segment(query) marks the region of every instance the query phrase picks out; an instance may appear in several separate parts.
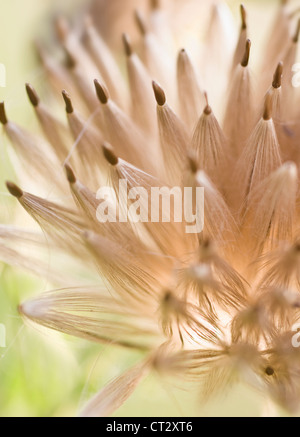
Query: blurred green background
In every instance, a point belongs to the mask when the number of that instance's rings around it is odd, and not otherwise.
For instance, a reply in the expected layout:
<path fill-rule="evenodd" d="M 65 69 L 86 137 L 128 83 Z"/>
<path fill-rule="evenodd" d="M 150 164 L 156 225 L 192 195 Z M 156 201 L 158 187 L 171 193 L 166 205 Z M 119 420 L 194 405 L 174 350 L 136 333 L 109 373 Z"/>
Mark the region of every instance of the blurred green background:
<path fill-rule="evenodd" d="M 6 325 L 6 348 L 0 348 L 0 416 L 74 416 L 85 401 L 111 378 L 118 375 L 126 368 L 139 359 L 138 354 L 114 348 L 91 345 L 86 342 L 43 330 L 36 327 L 24 325 L 17 312 L 17 305 L 26 298 L 42 291 L 46 288 L 46 283 L 17 269 L 13 269 L 0 263 L 0 322 Z M 62 9 L 61 1 L 45 0 L 0 0 L 0 62 L 6 66 L 7 78 L 6 88 L 0 88 L 0 100 L 5 100 L 9 116 L 24 125 L 34 123 L 24 88 L 24 82 L 34 83 L 41 81 L 42 73 L 36 62 L 31 40 L 49 32 L 52 17 L 57 8 Z M 199 393 L 188 388 L 184 391 L 173 387 L 151 374 L 140 386 L 134 394 L 115 415 L 128 416 L 179 416 L 183 415 L 218 416 L 254 416 L 270 413 L 268 404 L 255 392 L 242 386 L 237 387 L 226 397 L 212 401 L 204 406 L 199 402 Z M 7 157 L 4 137 L 1 131 L 0 138 L 0 219 L 2 223 L 8 223 L 13 219 L 15 203 L 7 196 L 3 181 L 15 175 Z M 258 0 L 258 12 L 267 5 L 274 5 L 275 0 L 265 1 Z M 63 8 L 67 10 L 75 7 L 78 1 L 64 0 Z M 238 2 L 231 3 L 237 11 Z"/>

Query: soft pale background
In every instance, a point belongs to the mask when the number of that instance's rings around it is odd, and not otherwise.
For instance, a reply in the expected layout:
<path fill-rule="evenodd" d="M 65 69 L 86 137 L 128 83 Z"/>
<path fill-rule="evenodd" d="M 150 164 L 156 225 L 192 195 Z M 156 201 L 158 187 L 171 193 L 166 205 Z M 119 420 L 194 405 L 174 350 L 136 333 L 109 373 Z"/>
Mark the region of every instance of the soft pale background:
<path fill-rule="evenodd" d="M 94 345 L 89 345 L 82 341 L 43 331 L 38 328 L 24 325 L 17 312 L 17 305 L 24 299 L 48 288 L 46 283 L 27 275 L 23 272 L 14 270 L 0 263 L 0 323 L 5 323 L 7 330 L 7 347 L 0 349 L 0 416 L 47 416 L 76 415 L 79 407 L 86 399 L 106 382 L 136 361 L 139 357 L 131 352 Z M 32 50 L 32 39 L 50 33 L 51 21 L 55 10 L 61 2 L 50 0 L 0 0 L 0 62 L 5 64 L 7 72 L 7 88 L 0 88 L 0 99 L 5 100 L 9 116 L 24 124 L 35 126 L 32 112 L 24 90 L 24 83 L 29 82 L 40 85 L 43 77 Z M 132 416 L 136 415 L 169 416 L 191 415 L 210 416 L 255 416 L 263 414 L 274 414 L 274 410 L 258 394 L 244 387 L 238 387 L 226 397 L 211 401 L 204 407 L 199 401 L 199 393 L 188 390 L 184 391 L 173 388 L 167 383 L 154 376 L 150 376 L 118 412 L 117 415 Z M 4 181 L 14 174 L 6 155 L 6 143 L 1 132 L 0 140 L 0 220 L 7 223 L 14 218 L 14 202 L 5 194 Z M 261 20 L 262 24 L 260 33 L 254 36 L 254 41 L 258 44 L 267 28 L 271 16 L 265 9 L 276 4 L 275 0 L 263 1 L 244 1 L 250 7 L 255 4 L 256 8 L 250 15 L 251 20 Z M 81 1 L 64 0 L 64 9 L 73 9 Z M 239 2 L 233 1 L 229 3 L 237 15 Z M 262 20 L 262 10 L 268 22 Z"/>

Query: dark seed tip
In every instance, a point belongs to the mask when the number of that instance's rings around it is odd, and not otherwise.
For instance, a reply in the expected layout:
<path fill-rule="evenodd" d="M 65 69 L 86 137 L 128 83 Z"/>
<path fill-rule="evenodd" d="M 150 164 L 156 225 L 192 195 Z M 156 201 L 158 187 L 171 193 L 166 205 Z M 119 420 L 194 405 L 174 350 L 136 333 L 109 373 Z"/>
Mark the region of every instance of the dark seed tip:
<path fill-rule="evenodd" d="M 274 374 L 275 373 L 273 368 L 269 366 L 265 369 L 265 373 L 269 376 L 273 376 Z"/>
<path fill-rule="evenodd" d="M 207 105 L 204 110 L 204 114 L 206 115 L 210 115 L 212 112 L 212 110 L 210 106 L 208 105 Z"/>
<path fill-rule="evenodd" d="M 66 107 L 66 112 L 69 114 L 73 113 L 74 111 L 72 103 L 70 96 L 65 89 L 64 91 L 63 89 L 62 94 Z"/>
<path fill-rule="evenodd" d="M 198 164 L 196 158 L 196 157 L 191 154 L 188 157 L 188 163 L 190 171 L 194 174 L 196 174 L 197 173 L 199 168 L 198 169 Z"/>
<path fill-rule="evenodd" d="M 99 100 L 102 104 L 107 104 L 107 103 L 109 99 L 108 91 L 106 89 L 103 85 L 102 86 L 96 78 L 94 81 L 97 96 Z"/>
<path fill-rule="evenodd" d="M 282 79 L 283 68 L 283 64 L 284 63 L 280 62 L 279 63 L 274 74 L 272 86 L 276 89 L 281 87 Z"/>
<path fill-rule="evenodd" d="M 116 166 L 118 163 L 118 158 L 115 154 L 110 144 L 106 143 L 105 142 L 102 146 L 103 152 L 105 158 L 112 166 Z"/>
<path fill-rule="evenodd" d="M 250 53 L 251 46 L 251 42 L 249 38 L 246 42 L 245 52 L 242 60 L 241 65 L 243 67 L 247 67 L 249 63 Z"/>
<path fill-rule="evenodd" d="M 127 57 L 130 57 L 132 54 L 132 49 L 129 37 L 125 32 L 122 36 L 123 43 L 125 51 Z"/>
<path fill-rule="evenodd" d="M 64 166 L 68 182 L 71 184 L 75 184 L 76 182 L 76 178 L 74 173 L 71 167 L 67 164 L 64 165 L 66 166 Z"/>
<path fill-rule="evenodd" d="M 243 30 L 247 29 L 247 20 L 246 22 L 247 17 L 245 8 L 243 4 L 241 4 L 240 7 L 241 16 L 242 24 L 242 28 Z"/>
<path fill-rule="evenodd" d="M 152 84 L 155 96 L 157 103 L 159 106 L 163 106 L 166 102 L 166 98 L 165 93 L 161 87 L 154 81 L 153 80 Z"/>
<path fill-rule="evenodd" d="M 297 44 L 299 39 L 300 27 L 300 18 L 297 23 L 297 26 L 295 34 L 293 38 L 293 42 Z"/>
<path fill-rule="evenodd" d="M 7 181 L 6 184 L 6 186 L 11 195 L 19 199 L 20 198 L 23 196 L 23 191 L 15 184 L 13 182 Z"/>
<path fill-rule="evenodd" d="M 0 102 L 0 120 L 1 124 L 5 125 L 6 123 L 7 125 L 8 121 L 6 115 L 5 107 L 4 102 Z"/>
<path fill-rule="evenodd" d="M 26 91 L 29 99 L 31 103 L 34 107 L 37 107 L 39 105 L 39 101 L 40 101 L 38 96 L 34 88 L 28 83 L 26 83 Z"/>
<path fill-rule="evenodd" d="M 209 104 L 207 92 L 205 90 L 204 95 L 206 102 L 206 107 L 204 109 L 204 114 L 206 115 L 210 115 L 212 112 L 212 110 Z"/>
<path fill-rule="evenodd" d="M 150 0 L 150 6 L 152 10 L 155 10 L 160 8 L 160 0 Z"/>

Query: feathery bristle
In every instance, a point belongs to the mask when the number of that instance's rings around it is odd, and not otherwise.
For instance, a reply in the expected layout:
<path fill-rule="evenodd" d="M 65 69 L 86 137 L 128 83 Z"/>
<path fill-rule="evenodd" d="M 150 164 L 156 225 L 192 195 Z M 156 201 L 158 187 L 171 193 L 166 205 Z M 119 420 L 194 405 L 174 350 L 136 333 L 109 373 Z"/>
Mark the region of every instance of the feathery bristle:
<path fill-rule="evenodd" d="M 112 381 L 97 394 L 93 397 L 80 413 L 80 417 L 106 417 L 112 414 L 132 393 L 140 381 L 145 375 L 147 373 L 148 367 L 144 362 L 142 365 L 136 365 L 120 376 Z"/>
<path fill-rule="evenodd" d="M 151 86 L 151 78 L 147 70 L 141 60 L 136 53 L 133 53 L 130 48 L 131 54 L 126 60 L 130 90 L 131 106 L 131 113 L 134 120 L 139 127 L 148 134 L 153 135 L 156 129 L 155 112 L 155 106 L 153 96 L 153 90 Z M 128 55 L 128 43 L 125 47 L 126 52 Z M 124 34 L 125 39 L 127 38 Z"/>
<path fill-rule="evenodd" d="M 183 48 L 179 53 L 177 61 L 177 81 L 178 95 L 180 103 L 181 116 L 189 128 L 193 129 L 198 118 L 204 106 L 204 97 L 199 85 L 196 72 L 193 66 L 189 56 Z"/>
<path fill-rule="evenodd" d="M 160 176 L 163 180 L 165 179 L 168 183 L 177 185 L 180 181 L 184 164 L 182 157 L 186 155 L 188 146 L 189 136 L 186 127 L 182 121 L 169 106 L 166 102 L 165 95 L 160 86 L 153 82 L 153 87 L 157 102 L 157 115 L 159 134 L 161 149 L 165 164 L 162 169 L 165 174 Z"/>
<path fill-rule="evenodd" d="M 294 217 L 296 205 L 296 198 L 298 186 L 298 173 L 295 164 L 291 163 L 284 163 L 279 169 L 274 172 L 257 187 L 257 189 L 251 192 L 247 201 L 247 210 L 245 214 L 244 222 L 245 234 L 248 236 L 252 228 L 259 230 L 259 232 L 253 232 L 256 236 L 255 240 L 250 238 L 249 242 L 244 243 L 251 247 L 256 253 L 258 257 L 264 249 L 272 250 L 279 241 L 288 241 L 292 239 L 292 231 L 295 217 Z"/>
<path fill-rule="evenodd" d="M 264 110 L 263 115 L 263 119 L 266 121 L 270 120 L 272 117 L 272 102 L 271 95 L 272 94 L 268 93 L 265 99 Z"/>
<path fill-rule="evenodd" d="M 222 187 L 224 181 L 222 177 L 224 173 L 226 165 L 228 161 L 226 157 L 227 147 L 227 142 L 220 126 L 212 111 L 211 107 L 207 104 L 203 113 L 198 122 L 194 131 L 191 145 L 191 149 L 195 152 L 200 168 L 205 169 L 208 175 L 218 187 Z M 221 169 L 222 166 L 223 172 Z"/>
<path fill-rule="evenodd" d="M 251 45 L 250 40 L 247 40 L 246 47 L 242 62 L 234 68 L 233 76 L 230 80 L 230 87 L 224 119 L 224 132 L 228 139 L 232 156 L 236 158 L 239 157 L 253 126 L 254 110 L 252 81 L 248 63 Z"/>

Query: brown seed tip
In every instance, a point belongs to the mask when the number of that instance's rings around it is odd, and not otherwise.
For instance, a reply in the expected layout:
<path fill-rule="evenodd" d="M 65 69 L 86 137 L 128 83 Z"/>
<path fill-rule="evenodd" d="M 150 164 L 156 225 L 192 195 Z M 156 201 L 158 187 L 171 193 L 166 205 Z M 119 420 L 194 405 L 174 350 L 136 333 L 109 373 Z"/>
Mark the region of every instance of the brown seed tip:
<path fill-rule="evenodd" d="M 293 38 L 293 42 L 297 44 L 299 39 L 300 27 L 300 18 L 297 23 L 297 26 L 295 34 Z"/>
<path fill-rule="evenodd" d="M 206 115 L 210 115 L 212 112 L 212 110 L 208 102 L 208 96 L 206 92 L 204 94 L 206 102 L 206 107 L 204 109 L 204 114 Z"/>
<path fill-rule="evenodd" d="M 76 182 L 76 177 L 71 167 L 67 164 L 64 165 L 66 166 L 64 166 L 68 182 L 71 184 L 75 184 Z"/>
<path fill-rule="evenodd" d="M 103 104 L 107 104 L 108 100 L 109 100 L 109 96 L 108 92 L 104 86 L 103 84 L 102 86 L 96 78 L 94 81 L 94 83 L 98 99 Z"/>
<path fill-rule="evenodd" d="M 77 62 L 76 61 L 75 57 L 68 51 L 66 47 L 64 47 L 65 59 L 65 64 L 66 68 L 71 69 L 75 68 Z"/>
<path fill-rule="evenodd" d="M 211 242 L 208 238 L 204 238 L 201 244 L 201 248 L 206 248 L 204 249 L 210 248 L 212 247 L 212 243 Z"/>
<path fill-rule="evenodd" d="M 155 96 L 157 103 L 159 106 L 163 106 L 166 102 L 166 98 L 165 93 L 161 87 L 154 81 L 153 80 L 152 84 Z"/>
<path fill-rule="evenodd" d="M 62 94 L 66 107 L 66 110 L 67 114 L 70 114 L 74 112 L 73 106 L 72 103 L 70 96 L 65 89 L 64 91 L 63 89 Z"/>
<path fill-rule="evenodd" d="M 178 56 L 178 61 L 181 61 L 182 59 L 184 62 L 187 57 L 187 53 L 185 49 L 183 48 L 179 51 Z"/>
<path fill-rule="evenodd" d="M 23 196 L 23 191 L 15 184 L 13 182 L 7 181 L 6 184 L 6 186 L 11 195 L 19 199 L 20 198 Z"/>
<path fill-rule="evenodd" d="M 159 9 L 160 7 L 160 0 L 150 0 L 150 8 L 153 10 Z"/>
<path fill-rule="evenodd" d="M 188 152 L 188 157 L 187 155 L 188 161 L 188 167 L 190 171 L 194 174 L 196 174 L 197 173 L 199 169 L 195 153 L 191 152 Z"/>
<path fill-rule="evenodd" d="M 265 369 L 265 373 L 269 376 L 273 376 L 274 374 L 275 373 L 273 368 L 269 366 Z"/>
<path fill-rule="evenodd" d="M 241 64 L 242 67 L 247 67 L 249 62 L 250 54 L 251 43 L 250 39 L 248 39 L 247 38 L 245 51 Z"/>
<path fill-rule="evenodd" d="M 115 154 L 112 147 L 109 143 L 105 143 L 102 145 L 103 153 L 105 158 L 112 166 L 116 166 L 118 163 L 118 158 Z"/>
<path fill-rule="evenodd" d="M 240 6 L 241 18 L 242 24 L 242 28 L 243 30 L 247 29 L 247 20 L 246 22 L 247 16 L 246 11 L 244 6 L 242 3 Z"/>
<path fill-rule="evenodd" d="M 165 290 L 163 293 L 163 297 L 162 299 L 165 304 L 167 304 L 171 302 L 172 302 L 173 296 L 172 292 L 169 290 Z"/>
<path fill-rule="evenodd" d="M 7 125 L 8 121 L 6 115 L 5 107 L 4 102 L 0 102 L 0 120 L 1 124 L 5 125 L 6 123 Z"/>
<path fill-rule="evenodd" d="M 263 119 L 266 121 L 270 120 L 272 117 L 272 96 L 270 92 L 268 92 L 265 99 L 264 110 L 263 115 Z"/>
<path fill-rule="evenodd" d="M 39 105 L 39 101 L 40 101 L 38 96 L 34 88 L 28 83 L 26 83 L 26 91 L 29 99 L 31 103 L 34 107 L 37 107 Z"/>
<path fill-rule="evenodd" d="M 280 62 L 279 63 L 274 74 L 272 86 L 276 89 L 281 87 L 282 78 L 283 68 L 283 64 L 284 63 Z"/>
<path fill-rule="evenodd" d="M 188 61 L 188 56 L 186 51 L 183 47 L 179 52 L 178 54 L 178 58 L 177 59 L 178 63 L 183 63 L 183 64 Z"/>
<path fill-rule="evenodd" d="M 130 57 L 132 54 L 132 49 L 129 37 L 126 33 L 123 33 L 122 38 L 125 51 L 127 57 Z"/>
<path fill-rule="evenodd" d="M 144 18 L 139 10 L 136 10 L 135 13 L 135 19 L 138 27 L 142 35 L 146 35 L 147 31 L 147 27 Z"/>

